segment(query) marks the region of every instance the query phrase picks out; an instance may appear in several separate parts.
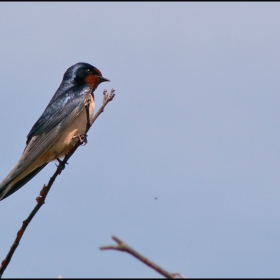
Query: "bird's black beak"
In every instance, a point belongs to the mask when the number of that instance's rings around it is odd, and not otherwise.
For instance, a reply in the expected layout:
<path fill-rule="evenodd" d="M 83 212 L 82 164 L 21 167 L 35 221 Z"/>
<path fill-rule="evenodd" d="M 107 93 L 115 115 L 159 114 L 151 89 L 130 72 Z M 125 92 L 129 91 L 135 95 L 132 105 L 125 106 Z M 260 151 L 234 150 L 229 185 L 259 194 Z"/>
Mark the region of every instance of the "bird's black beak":
<path fill-rule="evenodd" d="M 110 82 L 110 80 L 105 78 L 101 76 L 96 76 L 100 79 L 100 83 L 103 82 Z"/>

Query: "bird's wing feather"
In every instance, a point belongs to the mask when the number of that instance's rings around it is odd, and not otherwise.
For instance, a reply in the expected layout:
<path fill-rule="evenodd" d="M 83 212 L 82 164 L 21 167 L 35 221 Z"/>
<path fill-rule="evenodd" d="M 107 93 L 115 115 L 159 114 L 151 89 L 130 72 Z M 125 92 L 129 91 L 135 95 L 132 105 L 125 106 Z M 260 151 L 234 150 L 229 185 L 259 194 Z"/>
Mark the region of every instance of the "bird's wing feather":
<path fill-rule="evenodd" d="M 89 87 L 85 87 L 83 93 L 84 94 L 75 95 L 75 98 L 69 98 L 65 104 L 58 110 L 52 114 L 51 118 L 46 118 L 41 121 L 41 127 L 34 130 L 32 135 L 21 157 L 16 165 L 13 169 L 2 182 L 0 185 L 0 197 L 3 192 L 9 184 L 25 170 L 29 167 L 51 146 L 77 115 L 81 113 L 85 109 L 84 101 L 89 94 L 91 94 L 91 91 Z"/>
<path fill-rule="evenodd" d="M 33 136 L 42 134 L 42 133 L 46 134 L 51 130 L 65 118 L 80 102 L 85 96 L 92 92 L 92 89 L 87 85 L 78 86 L 72 87 L 63 93 L 63 97 L 59 92 L 55 94 L 50 102 L 44 111 L 42 115 L 33 126 L 29 133 L 27 137 L 27 145 Z"/>
<path fill-rule="evenodd" d="M 11 195 L 12 194 L 24 185 L 30 180 L 44 168 L 48 163 L 46 163 L 41 166 L 37 168 L 31 172 L 23 178 L 15 183 L 9 190 L 6 189 L 0 190 L 0 200 L 1 200 Z M 2 193 L 5 196 L 3 197 L 2 198 Z M 4 193 L 5 190 L 5 195 Z"/>

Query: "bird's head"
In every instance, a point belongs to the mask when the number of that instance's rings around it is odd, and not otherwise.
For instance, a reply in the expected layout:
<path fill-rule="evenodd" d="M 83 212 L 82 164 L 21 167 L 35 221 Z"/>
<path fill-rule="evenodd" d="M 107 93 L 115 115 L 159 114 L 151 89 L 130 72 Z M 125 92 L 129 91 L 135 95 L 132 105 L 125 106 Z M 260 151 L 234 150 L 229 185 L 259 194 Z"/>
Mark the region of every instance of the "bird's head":
<path fill-rule="evenodd" d="M 103 77 L 101 72 L 95 67 L 87 63 L 80 62 L 68 68 L 64 75 L 63 80 L 66 81 L 70 82 L 73 84 L 83 84 L 85 83 L 89 85 L 95 90 L 98 85 L 103 82 L 109 81 L 109 80 Z"/>

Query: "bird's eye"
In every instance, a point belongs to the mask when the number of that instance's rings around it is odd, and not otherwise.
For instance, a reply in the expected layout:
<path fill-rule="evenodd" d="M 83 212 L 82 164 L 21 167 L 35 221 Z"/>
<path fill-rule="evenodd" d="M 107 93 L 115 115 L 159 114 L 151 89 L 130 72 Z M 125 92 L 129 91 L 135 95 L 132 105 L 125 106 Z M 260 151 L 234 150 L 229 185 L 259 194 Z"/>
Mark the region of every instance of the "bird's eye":
<path fill-rule="evenodd" d="M 90 69 L 86 69 L 86 72 L 89 73 L 91 72 Z"/>

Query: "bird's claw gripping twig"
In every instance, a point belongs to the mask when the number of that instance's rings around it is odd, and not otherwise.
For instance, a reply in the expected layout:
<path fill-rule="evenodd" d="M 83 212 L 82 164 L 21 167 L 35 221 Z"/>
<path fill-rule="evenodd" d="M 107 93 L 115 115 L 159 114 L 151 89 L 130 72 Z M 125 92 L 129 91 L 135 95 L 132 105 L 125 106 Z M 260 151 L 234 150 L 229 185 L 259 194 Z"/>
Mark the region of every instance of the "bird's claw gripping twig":
<path fill-rule="evenodd" d="M 64 161 L 58 158 L 55 159 L 57 160 L 59 164 L 58 165 L 56 164 L 55 163 L 56 167 L 60 167 L 61 170 L 64 170 L 65 169 L 65 165 L 69 163 L 67 162 L 64 163 Z"/>
<path fill-rule="evenodd" d="M 91 100 L 90 99 L 86 99 L 84 102 L 85 107 L 89 107 L 89 106 L 91 102 Z"/>
<path fill-rule="evenodd" d="M 83 146 L 87 144 L 88 140 L 87 142 L 87 135 L 85 134 L 80 134 L 72 137 L 74 138 L 72 139 L 78 138 L 79 141 Z"/>

